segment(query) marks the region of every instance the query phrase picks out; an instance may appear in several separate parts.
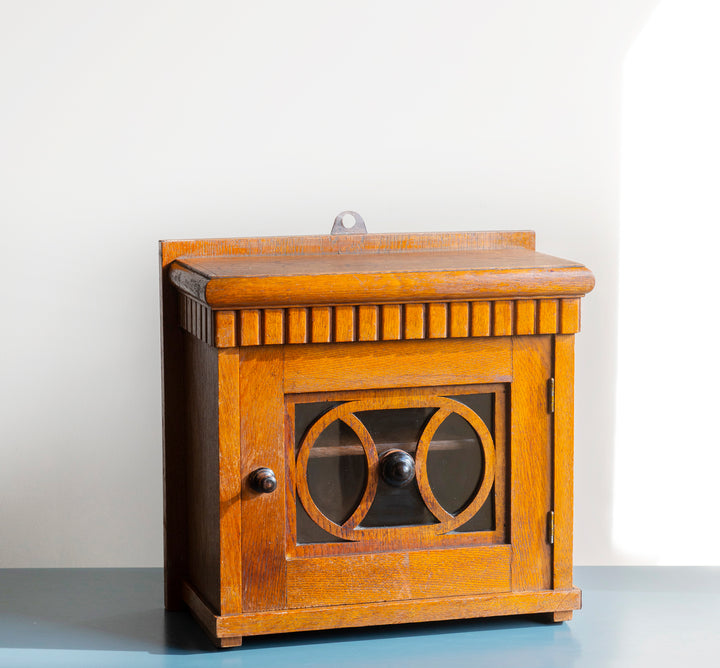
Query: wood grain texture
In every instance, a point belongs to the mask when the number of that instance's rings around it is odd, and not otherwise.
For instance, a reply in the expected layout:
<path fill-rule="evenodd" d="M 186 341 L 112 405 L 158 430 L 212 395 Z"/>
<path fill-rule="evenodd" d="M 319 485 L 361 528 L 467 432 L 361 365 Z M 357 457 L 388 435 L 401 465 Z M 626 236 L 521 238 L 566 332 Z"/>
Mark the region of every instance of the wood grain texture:
<path fill-rule="evenodd" d="M 237 345 L 237 335 L 236 311 L 217 311 L 213 313 L 214 317 L 214 346 L 220 348 L 231 348 Z"/>
<path fill-rule="evenodd" d="M 443 302 L 431 303 L 427 305 L 427 334 L 428 338 L 447 338 L 448 334 L 448 304 Z"/>
<path fill-rule="evenodd" d="M 215 612 L 221 612 L 220 581 L 219 489 L 218 468 L 218 351 L 206 345 L 197 339 L 186 335 L 184 348 L 186 376 L 184 413 L 187 444 L 186 462 L 187 466 L 186 493 L 188 542 L 187 553 L 187 573 L 194 586 Z"/>
<path fill-rule="evenodd" d="M 517 300 L 515 303 L 516 320 L 515 325 L 515 333 L 518 335 L 532 335 L 536 333 L 536 302 L 533 300 Z"/>
<path fill-rule="evenodd" d="M 382 341 L 403 339 L 402 326 L 402 305 L 382 305 Z"/>
<path fill-rule="evenodd" d="M 420 339 L 425 338 L 426 334 L 425 321 L 425 304 L 406 304 L 403 310 L 404 319 L 403 338 L 407 340 Z"/>
<path fill-rule="evenodd" d="M 287 337 L 287 342 L 291 344 L 301 344 L 310 342 L 310 331 L 308 325 L 308 316 L 307 309 L 303 308 L 292 308 L 287 311 L 288 334 Z"/>
<path fill-rule="evenodd" d="M 496 301 L 492 302 L 493 318 L 493 336 L 507 336 L 512 335 L 513 331 L 514 313 L 514 301 Z"/>
<path fill-rule="evenodd" d="M 481 231 L 467 232 L 342 235 L 317 235 L 281 237 L 260 237 L 182 240 L 165 240 L 160 242 L 165 256 L 169 258 L 168 263 L 179 257 L 199 257 L 232 256 L 251 257 L 264 255 L 283 256 L 331 254 L 395 253 L 401 251 L 426 251 L 437 250 L 458 251 L 518 248 L 535 250 L 535 232 L 530 230 L 517 231 Z"/>
<path fill-rule="evenodd" d="M 282 309 L 263 309 L 263 343 L 266 345 L 278 345 L 284 343 L 284 319 L 285 311 Z"/>
<path fill-rule="evenodd" d="M 220 617 L 205 609 L 201 598 L 194 594 L 191 587 L 186 585 L 183 590 L 185 599 L 197 618 L 204 619 L 203 627 L 221 638 L 335 628 L 361 627 L 383 624 L 393 624 L 520 614 L 533 614 L 581 609 L 581 594 L 579 589 L 518 593 L 497 593 L 467 596 L 454 596 L 414 601 L 394 601 L 379 603 L 316 607 L 296 610 L 276 611 Z"/>
<path fill-rule="evenodd" d="M 240 357 L 240 426 L 242 493 L 242 608 L 245 612 L 285 608 L 286 596 L 285 587 L 286 573 L 284 549 L 285 541 L 285 468 L 283 441 L 284 429 L 284 409 L 282 385 L 282 356 L 277 354 L 277 348 L 245 348 Z M 251 489 L 247 481 L 252 471 L 262 467 L 272 468 L 277 478 L 277 489 L 269 494 L 260 494 Z"/>
<path fill-rule="evenodd" d="M 572 334 L 580 331 L 580 299 L 562 299 L 560 303 L 560 332 L 563 334 Z"/>
<path fill-rule="evenodd" d="M 213 462 L 219 482 L 218 488 L 220 553 L 219 558 L 220 612 L 225 615 L 242 612 L 242 556 L 237 544 L 242 533 L 242 511 L 241 496 L 243 480 L 241 468 L 242 456 L 240 418 L 240 390 L 239 349 L 219 351 L 217 362 L 217 419 L 218 441 L 217 459 Z"/>
<path fill-rule="evenodd" d="M 184 294 L 179 294 L 179 319 L 178 324 L 184 329 L 200 340 L 209 345 L 217 345 L 215 340 L 213 316 L 211 309 L 207 306 Z M 236 313 L 233 311 L 224 311 L 224 313 Z"/>
<path fill-rule="evenodd" d="M 334 308 L 334 341 L 339 342 L 351 342 L 355 340 L 355 309 L 351 306 L 339 306 Z"/>
<path fill-rule="evenodd" d="M 572 586 L 573 532 L 573 488 L 574 468 L 573 445 L 574 417 L 574 337 L 570 335 L 557 335 L 555 339 L 555 403 L 554 424 L 554 500 L 555 522 L 553 554 L 553 587 L 557 589 L 566 589 Z"/>
<path fill-rule="evenodd" d="M 469 302 L 450 302 L 450 336 L 454 338 L 466 337 L 470 335 Z"/>
<path fill-rule="evenodd" d="M 303 257 L 285 257 L 282 263 L 268 257 L 236 258 L 232 256 L 211 258 L 187 258 L 174 262 L 169 276 L 180 291 L 216 309 L 292 306 L 323 304 L 354 304 L 386 302 L 404 302 L 410 293 L 416 301 L 461 300 L 474 298 L 499 300 L 515 297 L 561 296 L 566 297 L 582 296 L 594 287 L 594 279 L 590 271 L 577 263 L 523 249 L 508 249 L 465 252 L 418 252 L 345 255 L 318 255 Z"/>
<path fill-rule="evenodd" d="M 162 387 L 163 512 L 164 582 L 164 602 L 167 610 L 178 610 L 183 606 L 182 582 L 187 572 L 187 557 L 188 549 L 186 468 L 187 464 L 187 434 L 185 412 L 186 398 L 183 330 L 177 324 L 182 321 L 179 295 L 169 279 L 169 265 L 177 256 L 173 249 L 160 242 L 159 249 L 160 279 Z"/>
<path fill-rule="evenodd" d="M 316 307 L 311 309 L 311 341 L 314 343 L 326 343 L 332 341 L 331 328 L 331 316 L 332 312 L 329 307 Z"/>
<path fill-rule="evenodd" d="M 512 571 L 513 591 L 536 591 L 552 588 L 551 548 L 547 540 L 547 515 L 551 508 L 552 487 L 551 434 L 551 421 L 547 409 L 547 381 L 551 374 L 551 360 L 550 337 L 521 337 L 513 337 L 513 381 L 511 389 L 511 462 L 511 520 L 510 533 L 513 549 L 513 567 Z"/>
<path fill-rule="evenodd" d="M 574 333 L 579 329 L 579 300 L 534 300 L 528 299 L 479 302 L 431 302 L 426 304 L 329 306 L 312 308 L 296 307 L 285 309 L 257 309 L 214 312 L 214 325 L 207 320 L 212 315 L 207 308 L 191 299 L 182 297 L 190 305 L 187 314 L 181 310 L 181 326 L 208 344 L 220 347 L 235 347 L 237 341 L 234 330 L 236 320 L 241 322 L 239 345 L 263 345 L 319 343 L 341 343 L 359 341 L 402 340 L 543 334 Z"/>
<path fill-rule="evenodd" d="M 490 336 L 491 332 L 491 302 L 472 302 L 471 307 L 471 336 L 475 337 Z"/>
<path fill-rule="evenodd" d="M 261 311 L 257 310 L 242 310 L 240 314 L 241 331 L 240 336 L 240 345 L 247 346 L 259 345 L 261 342 Z"/>
<path fill-rule="evenodd" d="M 409 599 L 419 599 L 475 593 L 501 592 L 510 590 L 510 547 L 501 545 L 493 546 L 357 555 L 292 559 L 288 561 L 288 608 L 296 608 Z"/>
<path fill-rule="evenodd" d="M 558 304 L 557 300 L 545 299 L 540 299 L 538 305 L 538 334 L 553 334 L 559 332 L 558 311 Z"/>
<path fill-rule="evenodd" d="M 166 554 L 166 606 L 173 609 L 183 599 L 220 646 L 239 645 L 246 634 L 519 613 L 546 613 L 554 620 L 567 619 L 580 607 L 580 592 L 572 588 L 572 428 L 573 338 L 580 325 L 580 297 L 593 287 L 593 275 L 583 266 L 534 252 L 534 235 L 526 233 L 464 233 L 453 234 L 203 240 L 162 243 L 163 381 Z M 353 401 L 361 397 L 395 406 L 402 397 L 454 396 L 471 388 L 494 393 L 494 459 L 480 491 L 495 495 L 495 530 L 463 534 L 420 530 L 378 531 L 361 541 L 297 545 L 294 497 L 307 470 L 296 462 L 293 414 L 298 401 Z M 426 423 L 415 450 L 419 496 L 441 522 L 459 521 L 434 501 L 422 456 L 443 414 Z M 368 461 L 368 478 L 377 481 L 378 456 L 368 431 L 351 411 L 342 421 L 358 434 Z M 279 485 L 271 494 L 256 494 L 246 481 L 259 466 L 273 468 Z M 340 529 L 365 531 L 361 517 L 373 503 L 367 492 Z M 547 413 L 546 382 L 555 375 L 556 412 Z M 555 509 L 555 545 L 547 541 L 547 512 Z M 487 462 L 493 458 L 480 435 Z"/>
<path fill-rule="evenodd" d="M 398 389 L 321 392 L 286 395 L 286 455 L 289 472 L 289 483 L 287 491 L 287 538 L 286 551 L 289 556 L 321 556 L 396 550 L 461 546 L 495 545 L 506 543 L 506 452 L 507 448 L 506 431 L 506 385 L 489 383 L 480 385 L 461 385 L 405 388 Z M 438 533 L 439 525 L 426 526 L 418 530 L 412 527 L 380 529 L 369 532 L 365 531 L 353 540 L 340 543 L 299 544 L 296 539 L 295 488 L 304 481 L 295 469 L 294 405 L 321 401 L 344 402 L 371 401 L 375 406 L 379 400 L 387 407 L 395 406 L 399 403 L 406 404 L 411 399 L 433 400 L 439 397 L 449 397 L 490 392 L 495 397 L 494 406 L 495 469 L 494 486 L 496 519 L 495 530 L 474 532 Z M 317 522 L 318 512 L 305 511 Z M 343 449 L 323 446 L 323 452 L 331 448 L 337 454 Z M 325 526 L 330 520 L 320 520 L 320 526 Z M 416 475 L 420 480 L 420 473 L 416 470 Z M 370 506 L 374 499 L 369 498 Z M 373 481 L 372 474 L 368 480 Z"/>
<path fill-rule="evenodd" d="M 314 522 L 328 533 L 343 539 L 362 541 L 372 540 L 388 545 L 392 540 L 412 548 L 417 540 L 452 531 L 469 521 L 481 509 L 495 482 L 495 449 L 492 436 L 486 424 L 473 410 L 463 403 L 452 398 L 434 395 L 419 396 L 411 392 L 400 394 L 389 392 L 342 403 L 325 412 L 311 424 L 303 435 L 292 474 L 293 484 L 291 491 L 296 490 L 306 512 Z M 359 527 L 373 502 L 379 482 L 378 453 L 376 443 L 356 414 L 368 411 L 379 411 L 411 408 L 438 408 L 423 428 L 414 455 L 416 480 L 423 502 L 440 522 L 413 526 Z M 308 485 L 308 461 L 318 438 L 328 427 L 339 419 L 354 431 L 365 453 L 367 473 L 365 490 L 352 515 L 340 525 L 325 516 L 315 503 Z M 435 497 L 426 472 L 429 445 L 441 423 L 453 412 L 465 420 L 473 430 L 482 448 L 483 470 L 482 480 L 474 495 L 460 512 L 453 516 L 445 511 Z"/>
<path fill-rule="evenodd" d="M 461 339 L 370 343 L 336 344 L 331 347 L 319 346 L 286 347 L 285 352 L 285 392 L 292 393 L 394 387 L 405 387 L 487 382 L 507 382 L 512 378 L 511 342 L 506 339 Z"/>
<path fill-rule="evenodd" d="M 357 307 L 358 321 L 358 341 L 374 341 L 379 340 L 380 336 L 379 329 L 379 306 L 373 305 L 361 305 Z"/>

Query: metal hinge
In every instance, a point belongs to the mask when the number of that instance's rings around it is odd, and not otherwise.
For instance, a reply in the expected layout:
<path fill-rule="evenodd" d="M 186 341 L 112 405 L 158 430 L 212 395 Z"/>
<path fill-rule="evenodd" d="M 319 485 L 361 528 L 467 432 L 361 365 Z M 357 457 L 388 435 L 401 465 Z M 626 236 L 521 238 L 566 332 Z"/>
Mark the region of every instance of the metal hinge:
<path fill-rule="evenodd" d="M 547 517 L 547 534 L 549 544 L 554 544 L 555 515 L 553 511 L 549 511 Z"/>
<path fill-rule="evenodd" d="M 555 380 L 552 376 L 547 383 L 547 393 L 548 409 L 548 413 L 555 413 Z"/>

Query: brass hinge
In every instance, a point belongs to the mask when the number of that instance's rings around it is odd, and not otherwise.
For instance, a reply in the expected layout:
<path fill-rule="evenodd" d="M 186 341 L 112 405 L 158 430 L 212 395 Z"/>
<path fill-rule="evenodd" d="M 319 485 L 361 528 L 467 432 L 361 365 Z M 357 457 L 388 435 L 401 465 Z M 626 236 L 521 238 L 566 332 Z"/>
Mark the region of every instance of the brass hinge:
<path fill-rule="evenodd" d="M 555 516 L 553 511 L 549 511 L 547 517 L 547 527 L 548 541 L 550 544 L 554 544 Z"/>
<path fill-rule="evenodd" d="M 552 376 L 547 383 L 547 389 L 548 413 L 555 413 L 555 380 Z"/>

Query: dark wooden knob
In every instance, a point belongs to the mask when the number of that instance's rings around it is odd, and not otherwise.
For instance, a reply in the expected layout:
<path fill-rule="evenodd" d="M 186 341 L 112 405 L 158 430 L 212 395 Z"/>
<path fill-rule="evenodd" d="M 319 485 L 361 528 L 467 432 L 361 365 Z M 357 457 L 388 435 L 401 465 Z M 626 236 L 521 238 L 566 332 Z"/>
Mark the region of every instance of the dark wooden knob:
<path fill-rule="evenodd" d="M 415 476 L 415 465 L 413 457 L 408 453 L 402 450 L 395 449 L 389 450 L 382 455 L 379 462 L 381 475 L 384 481 L 388 484 L 395 487 L 403 487 L 412 481 Z"/>
<path fill-rule="evenodd" d="M 268 494 L 273 492 L 277 486 L 277 481 L 274 472 L 269 468 L 264 467 L 257 469 L 250 474 L 249 483 L 253 490 L 259 493 L 264 493 Z"/>

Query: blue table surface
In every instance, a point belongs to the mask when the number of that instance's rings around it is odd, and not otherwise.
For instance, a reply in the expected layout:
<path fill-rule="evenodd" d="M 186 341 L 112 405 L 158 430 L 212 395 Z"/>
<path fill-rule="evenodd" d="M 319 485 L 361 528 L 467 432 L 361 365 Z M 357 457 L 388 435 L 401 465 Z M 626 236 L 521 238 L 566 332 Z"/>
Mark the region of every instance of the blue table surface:
<path fill-rule="evenodd" d="M 583 608 L 569 623 L 546 624 L 531 616 L 482 619 L 265 636 L 245 638 L 242 648 L 216 650 L 187 612 L 164 612 L 162 605 L 162 569 L 0 569 L 0 668 L 40 666 L 104 667 L 119 666 L 290 666 L 391 666 L 395 667 L 478 666 L 531 668 L 549 666 L 720 667 L 720 568 L 660 567 L 579 567 L 575 569 L 575 584 L 583 589 Z"/>

